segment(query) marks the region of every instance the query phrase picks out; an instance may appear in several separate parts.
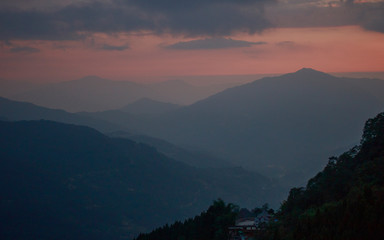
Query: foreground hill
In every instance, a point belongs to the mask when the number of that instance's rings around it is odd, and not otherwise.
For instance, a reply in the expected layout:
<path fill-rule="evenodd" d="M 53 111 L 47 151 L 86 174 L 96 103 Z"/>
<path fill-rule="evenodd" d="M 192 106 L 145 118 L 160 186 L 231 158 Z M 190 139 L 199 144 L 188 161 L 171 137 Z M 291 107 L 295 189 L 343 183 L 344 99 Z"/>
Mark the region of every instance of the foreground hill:
<path fill-rule="evenodd" d="M 322 160 L 331 155 L 342 152 L 350 146 L 355 144 L 361 132 L 361 126 L 367 118 L 378 113 L 384 109 L 384 100 L 378 97 L 380 90 L 384 96 L 384 81 L 380 80 L 355 79 L 339 78 L 310 69 L 303 69 L 297 72 L 276 77 L 265 78 L 248 84 L 226 90 L 190 106 L 185 107 L 148 123 L 148 120 L 137 123 L 136 129 L 148 135 L 154 136 L 182 146 L 188 146 L 211 152 L 234 163 L 274 176 L 283 176 L 293 184 L 299 184 L 323 167 L 327 163 Z M 361 87 L 365 84 L 375 84 L 375 87 Z M 134 127 L 135 122 L 128 122 L 129 126 Z M 376 88 L 375 94 L 371 91 Z"/>
<path fill-rule="evenodd" d="M 379 240 L 384 239 L 384 208 L 383 204 L 384 198 L 384 112 L 374 118 L 367 121 L 360 145 L 351 149 L 338 157 L 331 157 L 326 167 L 313 178 L 309 180 L 305 188 L 293 188 L 288 197 L 267 227 L 255 233 L 252 239 L 259 240 L 310 240 Z M 232 204 L 225 204 L 221 201 L 216 201 L 207 211 L 182 223 L 178 222 L 164 226 L 146 234 L 140 234 L 137 240 L 173 240 L 184 239 L 188 240 L 213 239 L 224 239 L 228 237 L 227 227 L 234 224 L 237 212 Z"/>
<path fill-rule="evenodd" d="M 127 239 L 140 232 L 149 230 L 155 227 L 177 219 L 184 219 L 201 211 L 214 199 L 219 197 L 243 204 L 252 205 L 275 199 L 270 181 L 262 176 L 250 173 L 241 169 L 197 169 L 170 159 L 157 152 L 154 148 L 125 139 L 110 138 L 90 128 L 47 121 L 24 121 L 20 122 L 0 122 L 0 186 L 2 190 L 0 205 L 0 239 Z"/>
<path fill-rule="evenodd" d="M 276 239 L 331 239 L 338 239 L 342 240 L 353 239 L 384 239 L 384 209 L 383 205 L 384 197 L 384 112 L 374 118 L 367 121 L 360 145 L 337 157 L 330 158 L 329 162 L 323 171 L 307 182 L 306 188 L 295 188 L 291 190 L 288 198 L 282 205 L 278 215 L 279 223 L 271 227 L 271 235 L 275 235 Z"/>

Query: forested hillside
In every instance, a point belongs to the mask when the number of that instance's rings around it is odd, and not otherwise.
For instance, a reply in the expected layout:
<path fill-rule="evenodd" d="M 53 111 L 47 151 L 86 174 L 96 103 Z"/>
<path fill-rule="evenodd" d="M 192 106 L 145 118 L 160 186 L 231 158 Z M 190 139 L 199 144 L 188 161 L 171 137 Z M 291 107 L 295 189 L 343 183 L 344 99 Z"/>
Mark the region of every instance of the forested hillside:
<path fill-rule="evenodd" d="M 367 121 L 364 130 L 360 146 L 355 147 L 338 157 L 332 157 L 324 170 L 308 181 L 306 188 L 293 188 L 290 192 L 288 199 L 282 205 L 278 217 L 280 221 L 274 228 L 275 239 L 346 239 L 384 239 L 384 139 L 384 112 L 376 117 Z"/>
<path fill-rule="evenodd" d="M 274 216 L 266 229 L 256 233 L 254 237 L 257 240 L 347 240 L 384 239 L 384 116 L 383 112 L 374 118 L 367 121 L 360 145 L 353 148 L 338 157 L 331 157 L 326 167 L 313 178 L 309 180 L 305 188 L 292 188 L 287 199 L 283 202 L 279 210 Z M 148 234 L 141 234 L 136 240 L 159 240 L 168 239 L 172 240 L 181 239 L 191 240 L 220 239 L 226 239 L 227 228 L 235 222 L 237 212 L 235 207 L 231 204 L 226 204 L 221 201 L 216 201 L 207 211 L 198 216 L 183 223 L 177 222 L 171 226 L 167 225 Z"/>
<path fill-rule="evenodd" d="M 231 203 L 227 204 L 222 200 L 218 199 L 209 207 L 207 211 L 203 212 L 198 216 L 188 219 L 183 222 L 178 221 L 169 226 L 169 224 L 157 229 L 148 234 L 140 234 L 135 240 L 185 240 L 193 240 L 197 239 L 202 240 L 220 240 L 227 239 L 228 236 L 226 231 L 229 226 L 234 225 L 239 208 Z"/>
<path fill-rule="evenodd" d="M 239 202 L 245 204 L 257 200 L 264 202 L 265 198 L 274 199 L 271 183 L 268 179 L 240 168 L 236 171 L 228 169 L 198 169 L 166 157 L 158 152 L 155 148 L 126 139 L 110 138 L 91 128 L 48 121 L 34 121 L 6 122 L 0 121 L 0 239 L 129 239 L 141 232 L 145 232 L 169 222 L 193 216 L 205 209 L 213 200 L 222 197 L 228 201 Z"/>

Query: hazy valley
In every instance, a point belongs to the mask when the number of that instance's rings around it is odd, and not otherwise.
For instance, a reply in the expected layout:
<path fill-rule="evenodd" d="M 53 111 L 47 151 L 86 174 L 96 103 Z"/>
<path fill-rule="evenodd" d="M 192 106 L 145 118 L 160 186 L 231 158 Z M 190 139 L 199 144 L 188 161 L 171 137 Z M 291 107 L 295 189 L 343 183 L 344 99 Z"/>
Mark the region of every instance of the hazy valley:
<path fill-rule="evenodd" d="M 292 185 L 301 184 L 325 165 L 328 157 L 339 153 L 356 144 L 361 132 L 361 127 L 367 119 L 381 111 L 384 106 L 384 80 L 339 78 L 310 69 L 303 69 L 298 72 L 277 77 L 266 78 L 243 85 L 225 90 L 189 106 L 183 107 L 167 113 L 155 115 L 132 115 L 119 111 L 110 111 L 82 114 L 83 116 L 92 117 L 120 125 L 129 128 L 131 132 L 143 134 L 166 140 L 174 144 L 196 150 L 210 153 L 234 164 L 244 166 L 268 176 L 278 178 L 283 177 L 285 182 Z M 311 157 L 311 161 L 306 160 Z"/>
<path fill-rule="evenodd" d="M 211 88 L 196 90 L 181 82 L 157 84 L 157 95 L 148 94 L 146 87 L 131 83 L 114 83 L 100 78 L 87 78 L 77 81 L 42 87 L 20 94 L 17 98 L 31 100 L 22 102 L 0 97 L 1 172 L 3 193 L 0 216 L 4 221 L 2 235 L 5 239 L 30 237 L 48 239 L 57 237 L 57 232 L 65 239 L 82 239 L 86 238 L 101 239 L 131 238 L 142 232 L 147 232 L 164 224 L 194 216 L 207 208 L 212 201 L 218 198 L 250 208 L 268 203 L 275 208 L 279 207 L 293 186 L 302 186 L 328 163 L 328 157 L 340 154 L 358 143 L 366 120 L 384 110 L 384 80 L 337 77 L 311 69 L 302 69 L 296 72 L 280 76 L 263 78 L 240 86 L 220 90 Z M 17 234 L 17 230 L 20 225 L 26 230 Z"/>

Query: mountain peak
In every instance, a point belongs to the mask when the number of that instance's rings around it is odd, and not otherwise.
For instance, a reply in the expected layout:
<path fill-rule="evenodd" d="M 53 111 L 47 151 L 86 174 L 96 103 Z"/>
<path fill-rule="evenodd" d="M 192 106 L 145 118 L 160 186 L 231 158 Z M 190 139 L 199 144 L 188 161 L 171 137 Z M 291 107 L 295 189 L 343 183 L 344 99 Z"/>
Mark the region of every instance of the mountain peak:
<path fill-rule="evenodd" d="M 297 75 L 308 76 L 320 76 L 325 77 L 325 76 L 329 77 L 330 75 L 326 73 L 310 68 L 303 68 L 291 74 Z"/>
<path fill-rule="evenodd" d="M 305 68 L 305 67 L 301 69 L 295 72 L 298 73 L 316 73 L 314 72 L 319 73 L 323 73 L 319 71 L 311 68 Z"/>
<path fill-rule="evenodd" d="M 300 80 L 310 79 L 314 80 L 315 79 L 320 80 L 337 78 L 329 74 L 310 68 L 303 68 L 295 72 L 289 73 L 286 74 L 281 76 L 282 77 L 292 79 L 297 79 L 295 80 L 302 79 Z"/>

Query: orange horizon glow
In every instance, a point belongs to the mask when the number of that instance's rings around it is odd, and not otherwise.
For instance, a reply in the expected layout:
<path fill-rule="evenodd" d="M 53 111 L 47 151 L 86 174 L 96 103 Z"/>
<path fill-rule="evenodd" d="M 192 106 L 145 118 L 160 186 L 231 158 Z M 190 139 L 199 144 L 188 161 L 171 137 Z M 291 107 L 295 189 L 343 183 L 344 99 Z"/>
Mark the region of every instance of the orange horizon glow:
<path fill-rule="evenodd" d="M 89 75 L 95 75 L 113 80 L 141 79 L 157 77 L 176 76 L 227 75 L 245 75 L 293 72 L 303 67 L 308 67 L 327 72 L 377 72 L 384 71 L 384 33 L 366 31 L 357 26 L 344 26 L 342 27 L 312 28 L 284 28 L 268 30 L 258 35 L 236 34 L 232 39 L 254 42 L 264 41 L 268 44 L 254 45 L 250 47 L 205 50 L 181 50 L 167 49 L 163 47 L 177 42 L 195 40 L 195 39 L 176 38 L 171 36 L 137 35 L 120 34 L 116 35 L 96 34 L 81 42 L 71 41 L 13 41 L 11 46 L 26 46 L 40 50 L 40 52 L 22 52 L 14 53 L 10 51 L 11 47 L 3 45 L 0 49 L 0 78 L 12 80 L 29 80 L 45 82 L 52 82 L 77 79 Z M 129 45 L 129 49 L 122 51 L 107 51 L 99 48 L 105 44 L 118 46 Z"/>

